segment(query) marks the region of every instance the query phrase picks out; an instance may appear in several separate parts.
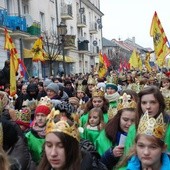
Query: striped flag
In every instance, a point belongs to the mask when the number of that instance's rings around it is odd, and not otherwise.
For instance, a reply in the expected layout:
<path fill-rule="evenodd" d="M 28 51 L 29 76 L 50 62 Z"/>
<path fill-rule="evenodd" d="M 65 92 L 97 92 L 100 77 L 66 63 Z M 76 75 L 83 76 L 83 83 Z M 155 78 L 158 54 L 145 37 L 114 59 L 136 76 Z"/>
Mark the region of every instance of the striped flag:
<path fill-rule="evenodd" d="M 4 48 L 5 50 L 9 50 L 10 54 L 10 96 L 14 96 L 15 95 L 17 91 L 16 84 L 16 73 L 18 70 L 19 65 L 18 60 L 18 54 L 14 44 L 10 35 L 7 30 L 6 28 L 5 30 L 5 41 Z"/>
<path fill-rule="evenodd" d="M 19 67 L 20 73 L 20 74 L 22 77 L 26 77 L 25 76 L 27 69 L 23 61 L 24 60 L 19 59 L 18 62 L 19 60 L 19 65 L 20 69 Z"/>
<path fill-rule="evenodd" d="M 157 11 L 155 11 L 152 21 L 150 31 L 150 36 L 153 37 L 154 49 L 157 61 L 160 64 L 158 65 L 163 65 L 164 61 L 165 61 L 165 57 L 170 53 L 170 50 L 167 44 L 168 44 L 168 41 L 163 28 L 156 12 Z"/>

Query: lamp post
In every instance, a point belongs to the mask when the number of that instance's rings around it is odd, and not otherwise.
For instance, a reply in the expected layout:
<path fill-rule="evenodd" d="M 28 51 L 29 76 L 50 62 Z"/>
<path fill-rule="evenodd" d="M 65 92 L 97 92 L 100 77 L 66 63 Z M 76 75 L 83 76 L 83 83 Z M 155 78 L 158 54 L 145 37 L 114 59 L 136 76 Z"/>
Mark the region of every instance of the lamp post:
<path fill-rule="evenodd" d="M 61 36 L 61 41 L 62 49 L 63 59 L 63 63 L 64 77 L 66 76 L 66 72 L 65 61 L 65 52 L 64 48 L 65 44 L 65 36 L 67 33 L 67 26 L 64 24 L 66 23 L 60 22 L 60 25 L 57 26 L 58 35 Z"/>

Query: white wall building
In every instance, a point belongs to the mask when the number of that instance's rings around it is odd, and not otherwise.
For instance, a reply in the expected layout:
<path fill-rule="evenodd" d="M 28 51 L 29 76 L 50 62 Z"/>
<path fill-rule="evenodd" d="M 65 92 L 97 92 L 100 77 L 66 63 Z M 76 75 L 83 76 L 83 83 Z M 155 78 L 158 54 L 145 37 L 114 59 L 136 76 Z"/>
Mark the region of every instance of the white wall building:
<path fill-rule="evenodd" d="M 66 45 L 64 49 L 65 57 L 66 74 L 77 73 L 88 73 L 92 71 L 94 67 L 98 64 L 98 54 L 102 47 L 102 18 L 103 14 L 100 10 L 100 0 L 42 0 L 44 1 L 36 0 L 0 0 L 0 54 L 1 52 L 0 70 L 3 66 L 5 60 L 9 57 L 7 53 L 3 48 L 4 44 L 4 28 L 7 28 L 10 33 L 18 52 L 20 58 L 24 59 L 25 64 L 27 67 L 30 76 L 38 74 L 41 77 L 50 76 L 49 67 L 49 63 L 47 60 L 46 64 L 33 64 L 32 60 L 32 56 L 30 51 L 36 39 L 44 32 L 53 33 L 57 33 L 57 24 L 58 26 L 62 20 L 67 26 L 67 34 L 65 37 Z M 60 51 L 60 60 L 56 60 L 53 64 L 53 73 L 55 77 L 58 72 L 58 68 L 63 66 L 62 55 L 62 51 Z"/>

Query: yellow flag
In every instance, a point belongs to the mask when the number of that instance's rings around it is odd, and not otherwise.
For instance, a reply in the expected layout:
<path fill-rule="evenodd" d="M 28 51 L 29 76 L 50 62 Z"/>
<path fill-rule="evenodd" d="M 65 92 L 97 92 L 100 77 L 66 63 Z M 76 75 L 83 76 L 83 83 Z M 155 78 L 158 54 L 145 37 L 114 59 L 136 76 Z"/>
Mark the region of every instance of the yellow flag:
<path fill-rule="evenodd" d="M 102 54 L 100 52 L 99 57 L 99 64 L 98 73 L 100 78 L 104 77 L 107 72 L 107 67 L 105 65 Z"/>
<path fill-rule="evenodd" d="M 44 59 L 45 53 L 43 49 L 43 44 L 42 37 L 41 37 L 37 39 L 34 44 L 32 48 L 33 57 L 32 60 L 36 62 L 41 61 L 46 61 Z"/>
<path fill-rule="evenodd" d="M 5 40 L 4 49 L 9 50 L 10 54 L 10 96 L 14 96 L 15 95 L 17 91 L 16 84 L 16 73 L 18 70 L 19 65 L 18 58 L 18 54 L 14 44 L 11 37 L 10 36 L 6 28 L 5 30 Z"/>
<path fill-rule="evenodd" d="M 149 65 L 150 59 L 150 53 L 147 53 L 146 56 L 144 63 L 146 68 L 148 72 L 151 72 L 152 70 L 150 64 Z"/>
<path fill-rule="evenodd" d="M 165 60 L 166 56 L 170 53 L 170 50 L 167 45 L 164 45 L 163 49 L 164 53 L 160 53 L 162 54 L 156 59 L 156 63 L 157 63 L 159 67 L 163 67 L 165 64 Z"/>
<path fill-rule="evenodd" d="M 156 60 L 157 58 L 159 62 L 161 61 L 161 63 L 164 62 L 165 58 L 170 52 L 168 49 L 168 47 L 166 43 L 168 42 L 168 41 L 163 28 L 156 12 L 155 11 L 152 21 L 150 31 L 150 36 L 153 37 L 154 49 L 156 57 Z M 160 58 L 161 56 L 161 59 Z"/>
<path fill-rule="evenodd" d="M 137 54 L 135 49 L 134 49 L 129 60 L 130 68 L 130 69 L 134 69 L 139 68 L 139 56 Z"/>
<path fill-rule="evenodd" d="M 139 54 L 137 54 L 138 60 L 138 66 L 139 70 L 142 70 L 143 66 L 142 61 Z"/>

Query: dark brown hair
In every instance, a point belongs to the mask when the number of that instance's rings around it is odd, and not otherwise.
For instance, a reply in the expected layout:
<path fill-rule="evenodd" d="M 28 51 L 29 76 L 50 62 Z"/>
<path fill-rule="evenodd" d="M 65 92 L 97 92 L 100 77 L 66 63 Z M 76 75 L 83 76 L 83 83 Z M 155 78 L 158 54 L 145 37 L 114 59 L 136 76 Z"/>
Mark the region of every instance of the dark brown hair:
<path fill-rule="evenodd" d="M 101 109 L 102 109 L 103 113 L 107 113 L 109 106 L 109 102 L 105 97 L 101 97 L 101 98 L 103 101 L 103 105 Z M 92 98 L 86 103 L 84 112 L 85 114 L 90 111 L 93 107 L 92 100 L 94 99 Z"/>
<path fill-rule="evenodd" d="M 141 106 L 141 100 L 142 96 L 150 94 L 153 94 L 155 98 L 159 103 L 159 108 L 158 115 L 155 116 L 157 116 L 161 113 L 165 114 L 164 113 L 165 108 L 166 104 L 165 106 L 165 101 L 163 96 L 161 92 L 157 86 L 150 86 L 146 87 L 138 93 L 139 100 L 138 101 L 138 108 L 139 120 L 140 118 L 143 113 Z"/>
<path fill-rule="evenodd" d="M 79 142 L 74 138 L 62 132 L 54 132 L 55 135 L 59 137 L 62 143 L 65 150 L 66 159 L 65 163 L 65 167 L 64 165 L 63 169 L 68 169 L 73 170 L 75 169 L 80 170 L 81 158 L 81 156 L 79 146 Z M 38 167 L 38 170 L 48 170 L 52 167 L 51 166 L 48 161 L 44 150 L 43 156 L 40 163 Z"/>
<path fill-rule="evenodd" d="M 116 140 L 116 135 L 117 133 L 120 129 L 120 119 L 122 115 L 123 112 L 126 111 L 132 111 L 136 112 L 136 109 L 132 108 L 124 108 L 126 109 L 119 110 L 115 116 L 106 124 L 105 128 L 106 136 L 114 143 Z"/>

